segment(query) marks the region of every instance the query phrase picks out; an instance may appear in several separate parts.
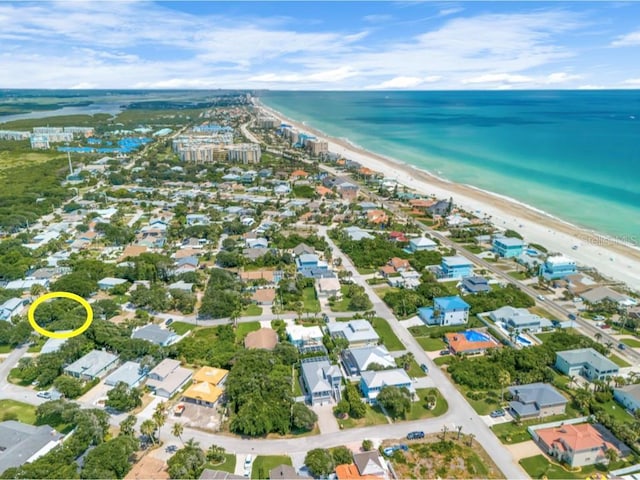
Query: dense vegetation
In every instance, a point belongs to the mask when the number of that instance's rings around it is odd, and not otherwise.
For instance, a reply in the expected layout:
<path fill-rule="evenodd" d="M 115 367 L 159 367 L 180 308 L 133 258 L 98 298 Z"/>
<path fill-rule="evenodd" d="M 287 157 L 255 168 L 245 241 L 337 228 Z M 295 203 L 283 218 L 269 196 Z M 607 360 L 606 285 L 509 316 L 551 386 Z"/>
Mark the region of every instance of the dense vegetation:
<path fill-rule="evenodd" d="M 203 297 L 201 306 L 199 310 L 200 315 L 204 317 L 219 318 L 230 317 L 233 315 L 239 315 L 243 301 L 240 291 L 241 289 L 241 284 L 235 276 L 229 272 L 215 268 L 211 270 L 208 284 Z"/>
<path fill-rule="evenodd" d="M 337 239 L 343 252 L 348 255 L 357 268 L 378 268 L 388 263 L 392 257 L 407 258 L 407 253 L 396 243 L 387 240 L 380 236 L 377 236 L 372 239 L 365 239 L 358 241 L 349 240 L 343 233 L 337 233 Z"/>

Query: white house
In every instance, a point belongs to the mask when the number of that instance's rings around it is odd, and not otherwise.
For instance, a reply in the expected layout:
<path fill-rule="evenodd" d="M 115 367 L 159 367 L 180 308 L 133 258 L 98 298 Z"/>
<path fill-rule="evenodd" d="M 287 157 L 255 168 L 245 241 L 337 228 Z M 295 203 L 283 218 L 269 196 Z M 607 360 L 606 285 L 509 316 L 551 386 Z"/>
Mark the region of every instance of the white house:
<path fill-rule="evenodd" d="M 20 315 L 24 309 L 25 304 L 25 300 L 18 298 L 14 297 L 4 302 L 0 307 L 0 320 L 5 320 L 7 321 L 17 315 Z"/>

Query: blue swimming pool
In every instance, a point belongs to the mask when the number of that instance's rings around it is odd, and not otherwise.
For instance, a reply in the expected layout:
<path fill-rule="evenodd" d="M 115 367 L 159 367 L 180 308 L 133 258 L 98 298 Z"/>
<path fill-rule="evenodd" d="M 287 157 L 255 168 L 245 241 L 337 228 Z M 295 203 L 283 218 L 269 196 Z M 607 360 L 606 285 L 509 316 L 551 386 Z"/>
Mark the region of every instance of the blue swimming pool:
<path fill-rule="evenodd" d="M 517 342 L 523 344 L 521 345 L 529 346 L 533 343 L 526 338 L 519 335 L 516 338 Z"/>
<path fill-rule="evenodd" d="M 468 342 L 484 342 L 491 341 L 490 337 L 482 333 L 476 331 L 470 330 L 465 331 L 461 332 L 464 336 Z"/>

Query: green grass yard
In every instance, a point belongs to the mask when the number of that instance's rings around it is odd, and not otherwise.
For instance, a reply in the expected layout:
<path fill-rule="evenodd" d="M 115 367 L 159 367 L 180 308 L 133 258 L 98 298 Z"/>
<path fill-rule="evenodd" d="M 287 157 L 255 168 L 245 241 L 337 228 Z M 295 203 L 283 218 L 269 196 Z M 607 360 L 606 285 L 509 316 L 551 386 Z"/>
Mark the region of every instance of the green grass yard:
<path fill-rule="evenodd" d="M 348 418 L 346 419 L 337 419 L 339 426 L 344 429 L 387 424 L 388 422 L 386 417 L 378 407 L 372 407 L 368 405 L 366 407 L 366 413 L 364 417 L 359 419 Z"/>
<path fill-rule="evenodd" d="M 256 457 L 253 463 L 251 475 L 251 479 L 261 479 L 268 478 L 270 470 L 278 466 L 283 464 L 291 466 L 292 462 L 290 456 L 280 455 L 273 455 L 265 456 L 261 455 Z"/>
<path fill-rule="evenodd" d="M 437 351 L 442 350 L 446 348 L 445 342 L 438 338 L 422 337 L 416 337 L 416 339 L 423 349 L 428 352 Z"/>
<path fill-rule="evenodd" d="M 548 459 L 543 455 L 537 455 L 535 456 L 522 459 L 519 463 L 530 476 L 531 478 L 536 479 L 542 478 L 543 476 L 551 480 L 560 479 L 558 480 L 569 479 L 586 479 L 598 469 L 594 466 L 581 467 L 580 471 L 570 471 L 566 470 L 559 465 L 550 463 Z"/>
<path fill-rule="evenodd" d="M 6 399 L 8 400 L 0 400 L 0 421 L 15 420 L 31 425 L 35 424 L 36 418 L 36 407 L 25 403 Z"/>
<path fill-rule="evenodd" d="M 640 348 L 640 340 L 629 338 L 625 338 L 620 340 L 620 342 L 632 348 Z"/>
<path fill-rule="evenodd" d="M 242 316 L 258 316 L 262 315 L 263 309 L 259 306 L 255 304 L 249 304 L 242 310 L 241 315 Z"/>
<path fill-rule="evenodd" d="M 233 474 L 235 472 L 236 460 L 236 454 L 225 454 L 225 461 L 219 464 L 206 463 L 205 468 L 209 469 L 222 471 Z"/>
<path fill-rule="evenodd" d="M 243 341 L 247 334 L 253 331 L 260 330 L 260 322 L 256 321 L 254 322 L 243 322 L 238 324 L 236 331 L 236 338 L 238 342 Z"/>
<path fill-rule="evenodd" d="M 303 289 L 302 295 L 303 297 L 302 299 L 304 307 L 304 312 L 316 313 L 320 313 L 320 304 L 316 297 L 316 293 L 314 287 L 308 287 Z"/>
<path fill-rule="evenodd" d="M 613 354 L 611 354 L 608 358 L 620 367 L 630 367 L 631 365 L 627 362 L 617 355 Z"/>
<path fill-rule="evenodd" d="M 398 338 L 392 330 L 390 326 L 386 320 L 380 317 L 376 317 L 372 319 L 372 324 L 374 329 L 381 339 L 383 343 L 389 351 L 399 351 L 407 349 L 402 342 Z"/>
<path fill-rule="evenodd" d="M 406 416 L 406 421 L 437 417 L 442 415 L 448 411 L 448 404 L 447 402 L 437 389 L 428 389 L 416 389 L 416 395 L 418 396 L 419 400 L 412 402 L 411 409 Z M 430 410 L 426 407 L 426 403 L 425 399 L 430 395 L 435 395 L 437 399 L 435 409 Z"/>
<path fill-rule="evenodd" d="M 173 322 L 170 326 L 170 327 L 175 333 L 179 335 L 183 335 L 187 332 L 196 328 L 196 325 L 194 324 L 183 322 Z"/>

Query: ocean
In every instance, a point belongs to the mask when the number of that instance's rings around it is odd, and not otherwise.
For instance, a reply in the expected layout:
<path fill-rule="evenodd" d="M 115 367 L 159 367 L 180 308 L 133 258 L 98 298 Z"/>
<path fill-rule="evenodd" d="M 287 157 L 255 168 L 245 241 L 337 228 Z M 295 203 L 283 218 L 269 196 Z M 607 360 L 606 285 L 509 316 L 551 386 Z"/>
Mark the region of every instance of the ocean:
<path fill-rule="evenodd" d="M 466 184 L 511 198 L 574 224 L 636 245 L 640 244 L 640 91 L 619 90 L 615 91 L 501 91 L 339 92 L 269 91 L 260 93 L 260 101 L 291 119 L 302 122 L 333 137 L 345 139 L 360 147 L 417 167 L 450 181 Z"/>

